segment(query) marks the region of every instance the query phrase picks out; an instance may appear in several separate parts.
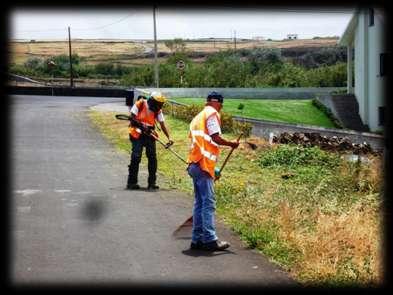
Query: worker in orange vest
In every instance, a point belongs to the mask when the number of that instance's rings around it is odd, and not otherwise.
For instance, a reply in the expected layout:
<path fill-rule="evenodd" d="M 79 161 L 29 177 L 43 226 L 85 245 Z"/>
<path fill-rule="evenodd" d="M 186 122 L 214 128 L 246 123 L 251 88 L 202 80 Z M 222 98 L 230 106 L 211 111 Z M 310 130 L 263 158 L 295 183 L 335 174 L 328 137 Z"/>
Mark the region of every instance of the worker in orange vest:
<path fill-rule="evenodd" d="M 233 148 L 237 148 L 239 143 L 235 141 L 227 141 L 221 137 L 221 124 L 219 111 L 221 110 L 223 103 L 223 96 L 216 92 L 211 92 L 207 97 L 207 101 L 203 110 L 197 115 L 193 119 L 190 125 L 190 131 L 189 136 L 192 142 L 187 161 L 189 165 L 187 169 L 188 174 L 193 178 L 195 199 L 193 209 L 193 221 L 191 249 L 205 250 L 209 251 L 224 250 L 230 246 L 228 242 L 224 241 L 219 241 L 216 234 L 214 217 L 215 211 L 214 180 L 220 177 L 218 174 L 218 169 L 215 168 L 219 154 L 219 145 L 229 146 Z"/>
<path fill-rule="evenodd" d="M 159 187 L 156 183 L 157 159 L 156 154 L 156 146 L 155 139 L 149 134 L 154 133 L 157 137 L 157 134 L 154 130 L 156 121 L 158 121 L 162 130 L 168 139 L 169 143 L 172 144 L 168 130 L 165 124 L 164 116 L 161 109 L 166 100 L 166 98 L 159 92 L 153 92 L 147 100 L 143 98 L 137 100 L 130 110 L 130 114 L 131 120 L 129 128 L 129 136 L 132 146 L 131 158 L 129 168 L 129 173 L 127 183 L 127 188 L 132 190 L 139 189 L 138 178 L 139 165 L 141 160 L 143 148 L 144 146 L 146 149 L 146 155 L 148 159 L 148 190 L 157 190 Z"/>

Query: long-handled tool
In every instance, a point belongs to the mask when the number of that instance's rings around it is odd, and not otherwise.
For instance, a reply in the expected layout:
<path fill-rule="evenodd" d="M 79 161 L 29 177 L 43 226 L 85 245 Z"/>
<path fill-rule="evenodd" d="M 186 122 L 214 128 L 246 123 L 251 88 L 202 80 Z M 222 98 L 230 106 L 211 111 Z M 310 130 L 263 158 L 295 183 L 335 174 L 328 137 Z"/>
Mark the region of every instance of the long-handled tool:
<path fill-rule="evenodd" d="M 149 135 L 151 136 L 162 145 L 164 146 L 164 148 L 170 151 L 178 158 L 186 164 L 188 164 L 187 161 L 183 159 L 180 155 L 171 149 L 171 147 L 173 144 L 173 142 L 163 143 L 155 134 L 151 133 Z"/>
<path fill-rule="evenodd" d="M 193 221 L 193 216 L 191 215 L 188 219 L 179 226 L 172 234 L 172 236 L 177 237 L 182 236 L 182 233 L 184 233 L 184 231 L 189 232 L 188 228 L 192 227 Z M 226 157 L 220 169 L 219 170 L 218 175 L 221 175 L 222 170 L 223 170 L 227 163 L 235 148 L 232 148 Z M 237 139 L 237 142 L 239 142 L 241 137 L 243 134 L 242 132 Z M 214 182 L 215 181 L 219 179 L 220 178 L 215 178 Z"/>
<path fill-rule="evenodd" d="M 187 164 L 186 160 L 185 160 L 178 154 L 170 148 L 173 143 L 174 142 L 169 142 L 165 144 L 165 143 L 160 140 L 157 135 L 152 132 L 146 135 L 148 135 L 152 136 L 155 140 L 159 142 L 163 147 L 171 152 L 178 158 L 186 164 Z M 127 115 L 123 114 L 116 114 L 115 117 L 120 120 L 131 120 L 131 117 Z"/>

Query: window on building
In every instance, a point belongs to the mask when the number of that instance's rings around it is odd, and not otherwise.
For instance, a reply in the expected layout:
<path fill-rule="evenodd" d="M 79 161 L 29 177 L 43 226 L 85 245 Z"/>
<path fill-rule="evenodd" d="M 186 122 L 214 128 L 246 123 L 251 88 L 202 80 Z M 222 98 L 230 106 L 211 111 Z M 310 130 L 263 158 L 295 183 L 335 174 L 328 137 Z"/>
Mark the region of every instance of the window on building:
<path fill-rule="evenodd" d="M 388 57 L 387 53 L 381 53 L 380 56 L 380 76 L 387 76 L 388 68 Z"/>
<path fill-rule="evenodd" d="M 385 123 L 385 107 L 379 107 L 378 110 L 378 122 L 380 123 L 377 123 L 381 126 L 383 126 Z"/>
<path fill-rule="evenodd" d="M 374 26 L 374 9 L 370 8 L 369 11 L 369 26 Z"/>

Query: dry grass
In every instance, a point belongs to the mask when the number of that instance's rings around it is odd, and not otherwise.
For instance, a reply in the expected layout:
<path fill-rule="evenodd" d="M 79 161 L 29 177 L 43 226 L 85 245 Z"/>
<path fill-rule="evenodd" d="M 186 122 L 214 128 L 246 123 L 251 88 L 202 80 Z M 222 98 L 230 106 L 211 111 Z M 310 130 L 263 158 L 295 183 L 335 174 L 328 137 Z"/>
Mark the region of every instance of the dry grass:
<path fill-rule="evenodd" d="M 293 185 L 283 182 L 280 176 L 265 170 L 258 174 L 256 168 L 252 174 L 248 171 L 241 171 L 250 175 L 245 180 L 238 174 L 229 178 L 237 177 L 236 186 L 233 190 L 227 188 L 228 193 L 238 197 L 229 198 L 235 204 L 227 204 L 220 212 L 235 229 L 240 227 L 239 231 L 252 247 L 256 247 L 287 270 L 297 280 L 305 285 L 353 285 L 374 286 L 383 283 L 382 218 L 380 193 L 383 189 L 382 158 L 370 156 L 368 165 L 363 164 L 357 173 L 355 167 L 344 162 L 339 173 L 348 179 L 348 189 L 343 196 L 335 196 L 333 192 L 328 191 L 331 195 L 324 196 L 323 182 L 310 189 L 304 186 Z M 240 146 L 238 150 L 249 164 L 253 166 L 259 154 L 276 147 L 268 144 L 266 140 L 251 138 L 251 142 L 258 143 L 258 150 L 252 150 L 245 144 Z M 219 191 L 222 185 L 228 186 L 232 184 L 227 183 L 216 186 Z"/>
<path fill-rule="evenodd" d="M 141 59 L 137 57 L 132 57 L 132 55 L 138 55 L 148 51 L 152 51 L 154 47 L 154 42 L 134 42 L 120 41 L 106 42 L 90 40 L 73 40 L 72 45 L 72 52 L 77 54 L 81 57 L 85 57 L 88 64 L 95 64 L 101 62 L 112 62 L 126 64 L 142 64 L 151 63 L 151 59 Z M 39 57 L 46 58 L 57 55 L 68 55 L 68 41 L 49 41 L 45 42 L 9 42 L 9 50 L 11 58 L 11 62 L 19 64 L 23 63 L 29 58 L 34 56 Z M 319 39 L 315 40 L 307 39 L 302 40 L 266 41 L 239 41 L 235 44 L 237 49 L 248 48 L 268 47 L 273 48 L 307 47 L 318 46 L 333 46 L 337 44 L 337 40 L 333 39 Z M 186 42 L 186 50 L 210 53 L 234 48 L 234 42 L 220 41 L 210 42 Z M 164 42 L 158 42 L 158 51 L 169 53 L 170 49 L 165 46 Z"/>
<path fill-rule="evenodd" d="M 280 234 L 290 245 L 301 251 L 302 257 L 294 266 L 291 273 L 305 283 L 312 282 L 324 282 L 339 276 L 342 283 L 378 284 L 382 282 L 381 231 L 378 212 L 359 203 L 353 206 L 346 212 L 339 214 L 323 214 L 317 207 L 313 214 L 305 216 L 301 209 L 290 207 L 287 202 L 283 202 L 276 222 L 281 226 Z M 307 231 L 297 225 L 306 218 L 316 225 L 312 231 Z"/>

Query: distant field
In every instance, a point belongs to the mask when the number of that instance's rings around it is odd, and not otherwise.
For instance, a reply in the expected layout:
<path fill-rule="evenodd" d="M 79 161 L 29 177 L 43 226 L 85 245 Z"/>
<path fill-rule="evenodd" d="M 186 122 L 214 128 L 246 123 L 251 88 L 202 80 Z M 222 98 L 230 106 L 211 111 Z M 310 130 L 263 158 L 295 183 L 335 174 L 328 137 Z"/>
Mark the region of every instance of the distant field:
<path fill-rule="evenodd" d="M 262 99 L 225 99 L 224 104 L 223 111 L 234 115 L 257 119 L 296 124 L 300 124 L 318 126 L 330 128 L 334 128 L 334 125 L 327 116 L 313 105 L 311 100 L 294 100 L 290 99 L 286 100 Z M 205 99 L 201 98 L 174 98 L 173 101 L 189 104 L 205 104 Z M 241 102 L 244 106 L 243 113 L 237 108 Z"/>
<path fill-rule="evenodd" d="M 72 52 L 84 58 L 86 63 L 93 64 L 104 62 L 120 63 L 126 65 L 132 65 L 152 63 L 154 58 L 146 58 L 142 56 L 144 53 L 153 52 L 154 46 L 154 42 L 111 41 L 75 40 L 72 43 Z M 21 64 L 31 57 L 36 57 L 47 58 L 51 56 L 64 54 L 68 55 L 68 41 L 47 41 L 19 42 L 11 41 L 9 44 L 9 51 L 12 63 Z M 332 46 L 337 45 L 337 39 L 310 39 L 294 40 L 272 41 L 236 41 L 236 49 L 247 48 L 256 48 L 261 47 L 276 48 Z M 186 50 L 191 51 L 210 53 L 234 48 L 234 41 L 186 41 Z M 167 48 L 162 40 L 158 44 L 158 52 L 164 52 L 169 53 L 171 49 Z"/>

